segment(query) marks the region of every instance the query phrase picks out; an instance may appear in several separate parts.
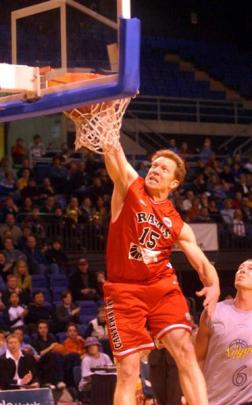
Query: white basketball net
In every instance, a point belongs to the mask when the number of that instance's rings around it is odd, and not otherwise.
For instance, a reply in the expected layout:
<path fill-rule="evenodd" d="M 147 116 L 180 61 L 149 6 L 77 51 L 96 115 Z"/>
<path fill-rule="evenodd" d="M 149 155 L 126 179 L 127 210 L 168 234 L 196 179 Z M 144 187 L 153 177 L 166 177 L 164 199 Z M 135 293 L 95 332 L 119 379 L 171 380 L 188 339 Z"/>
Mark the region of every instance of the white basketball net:
<path fill-rule="evenodd" d="M 75 148 L 78 149 L 84 147 L 96 153 L 103 154 L 105 150 L 107 151 L 114 148 L 119 149 L 120 131 L 122 123 L 122 119 L 126 109 L 131 99 L 129 98 L 124 98 L 122 99 L 108 101 L 97 104 L 93 104 L 86 107 L 73 109 L 71 112 L 65 112 L 66 116 L 74 121 L 76 129 L 76 133 Z"/>

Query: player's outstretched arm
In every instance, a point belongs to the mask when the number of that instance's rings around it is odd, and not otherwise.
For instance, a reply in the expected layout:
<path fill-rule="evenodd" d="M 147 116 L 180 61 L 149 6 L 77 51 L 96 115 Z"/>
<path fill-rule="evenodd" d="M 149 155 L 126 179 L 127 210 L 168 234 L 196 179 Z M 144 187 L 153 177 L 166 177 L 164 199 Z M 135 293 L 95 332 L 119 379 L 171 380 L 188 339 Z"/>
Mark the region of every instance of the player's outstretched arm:
<path fill-rule="evenodd" d="M 115 184 L 117 189 L 120 193 L 125 195 L 129 186 L 138 176 L 138 174 L 134 168 L 130 164 L 127 160 L 125 154 L 121 145 L 120 145 L 119 149 L 108 149 L 108 151 L 104 151 L 104 155 L 105 165 L 108 173 L 114 184 Z"/>
<path fill-rule="evenodd" d="M 211 316 L 212 313 L 219 298 L 220 292 L 218 275 L 214 267 L 197 244 L 195 236 L 192 230 L 188 224 L 184 223 L 183 227 L 181 231 L 178 239 L 178 243 L 180 247 L 193 267 L 198 273 L 204 287 L 200 292 L 196 292 L 198 296 L 205 296 L 204 300 L 203 305 L 207 310 L 208 315 Z"/>

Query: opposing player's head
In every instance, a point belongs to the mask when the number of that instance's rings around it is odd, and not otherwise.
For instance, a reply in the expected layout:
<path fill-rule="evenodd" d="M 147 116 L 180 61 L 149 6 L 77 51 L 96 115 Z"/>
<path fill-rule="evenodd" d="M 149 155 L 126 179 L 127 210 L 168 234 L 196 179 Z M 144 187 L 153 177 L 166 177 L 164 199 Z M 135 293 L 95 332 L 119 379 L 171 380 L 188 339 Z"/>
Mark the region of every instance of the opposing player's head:
<path fill-rule="evenodd" d="M 148 190 L 151 194 L 160 191 L 166 193 L 174 191 L 184 180 L 186 172 L 185 164 L 182 158 L 177 154 L 169 150 L 159 150 L 152 156 L 151 161 L 151 166 L 145 179 L 145 183 Z"/>
<path fill-rule="evenodd" d="M 238 291 L 241 290 L 250 290 L 252 295 L 252 258 L 248 259 L 240 264 L 236 273 L 235 278 L 235 286 Z"/>

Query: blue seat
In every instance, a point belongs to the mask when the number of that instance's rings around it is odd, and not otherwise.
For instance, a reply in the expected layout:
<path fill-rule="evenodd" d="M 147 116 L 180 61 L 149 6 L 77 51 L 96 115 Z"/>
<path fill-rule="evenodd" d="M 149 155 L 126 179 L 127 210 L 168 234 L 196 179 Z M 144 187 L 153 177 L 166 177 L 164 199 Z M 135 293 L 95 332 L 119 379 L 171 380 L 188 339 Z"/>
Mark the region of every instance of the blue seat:
<path fill-rule="evenodd" d="M 85 337 L 88 326 L 88 323 L 84 324 L 86 323 L 81 323 L 83 324 L 78 324 L 78 330 L 79 334 L 83 337 Z"/>
<path fill-rule="evenodd" d="M 67 337 L 67 336 L 66 332 L 58 332 L 57 334 L 56 332 L 56 337 L 59 343 L 63 343 L 63 342 Z"/>
<path fill-rule="evenodd" d="M 32 283 L 32 288 L 37 289 L 43 288 L 47 288 L 48 287 L 48 283 L 46 277 L 44 275 L 40 274 L 35 274 L 37 275 L 31 275 Z"/>
<path fill-rule="evenodd" d="M 53 302 L 58 302 L 56 301 L 60 302 L 61 301 L 61 297 L 62 293 L 65 289 L 66 288 L 58 287 L 53 287 L 52 292 L 52 298 Z"/>
<path fill-rule="evenodd" d="M 81 324 L 88 324 L 91 320 L 95 318 L 96 315 L 90 314 L 86 314 L 80 313 L 79 319 Z"/>
<path fill-rule="evenodd" d="M 86 315 L 93 314 L 91 315 L 96 315 L 98 307 L 97 303 L 95 301 L 87 300 L 83 300 L 79 301 L 76 301 L 76 303 L 81 309 L 81 313 L 85 314 Z"/>
<path fill-rule="evenodd" d="M 63 289 L 67 289 L 68 287 L 68 280 L 66 276 L 62 274 L 58 274 L 58 275 L 55 274 L 50 276 L 50 284 L 51 288 L 57 287 L 61 287 Z"/>

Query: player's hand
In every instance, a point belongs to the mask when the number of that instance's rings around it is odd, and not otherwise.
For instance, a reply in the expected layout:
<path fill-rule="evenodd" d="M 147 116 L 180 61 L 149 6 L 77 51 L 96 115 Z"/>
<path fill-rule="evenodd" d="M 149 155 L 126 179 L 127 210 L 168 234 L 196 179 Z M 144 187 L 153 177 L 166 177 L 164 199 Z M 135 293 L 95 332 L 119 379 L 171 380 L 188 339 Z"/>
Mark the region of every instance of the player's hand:
<path fill-rule="evenodd" d="M 207 286 L 201 289 L 200 291 L 196 292 L 197 297 L 201 297 L 205 296 L 205 298 L 203 302 L 203 305 L 206 310 L 209 317 L 211 318 L 213 314 L 215 307 L 215 306 L 218 301 L 220 293 L 220 290 L 218 285 L 214 285 L 210 286 Z"/>

